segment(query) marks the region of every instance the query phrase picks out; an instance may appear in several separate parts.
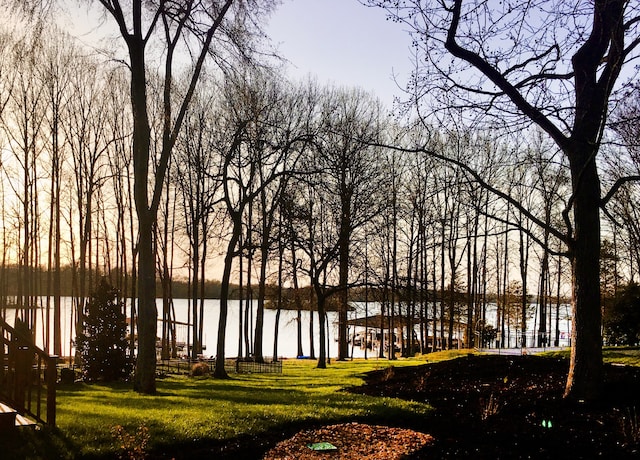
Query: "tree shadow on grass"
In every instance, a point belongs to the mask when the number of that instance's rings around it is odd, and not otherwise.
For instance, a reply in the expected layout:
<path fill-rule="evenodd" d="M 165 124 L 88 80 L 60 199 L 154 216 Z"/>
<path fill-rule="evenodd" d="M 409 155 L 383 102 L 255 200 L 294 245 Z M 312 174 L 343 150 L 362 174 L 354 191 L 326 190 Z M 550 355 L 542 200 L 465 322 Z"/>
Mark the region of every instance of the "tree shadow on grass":
<path fill-rule="evenodd" d="M 21 427 L 12 431 L 6 432 L 0 432 L 0 457 L 4 460 L 47 459 L 58 459 L 62 460 L 75 458 L 73 445 L 65 435 L 55 428 L 41 427 L 36 428 L 26 427 Z"/>

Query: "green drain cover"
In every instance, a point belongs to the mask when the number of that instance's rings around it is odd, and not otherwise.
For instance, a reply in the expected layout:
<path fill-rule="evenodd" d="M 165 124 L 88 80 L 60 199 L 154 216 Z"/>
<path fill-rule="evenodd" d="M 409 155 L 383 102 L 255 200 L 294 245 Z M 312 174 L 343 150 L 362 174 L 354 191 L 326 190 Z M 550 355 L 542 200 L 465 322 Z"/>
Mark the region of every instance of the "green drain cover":
<path fill-rule="evenodd" d="M 308 448 L 315 451 L 333 451 L 337 450 L 337 447 L 332 444 L 328 442 L 320 442 L 316 443 L 312 443 L 307 445 Z"/>

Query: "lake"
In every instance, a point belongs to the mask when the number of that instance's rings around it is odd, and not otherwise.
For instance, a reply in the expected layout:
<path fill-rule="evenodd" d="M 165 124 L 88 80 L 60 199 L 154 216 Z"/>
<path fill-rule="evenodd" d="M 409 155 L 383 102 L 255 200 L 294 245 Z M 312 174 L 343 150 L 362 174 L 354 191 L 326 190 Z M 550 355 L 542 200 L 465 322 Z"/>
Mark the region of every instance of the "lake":
<path fill-rule="evenodd" d="M 297 312 L 283 310 L 280 314 L 278 356 L 290 358 L 297 356 Z M 203 355 L 207 357 L 215 357 L 219 316 L 219 299 L 207 299 L 204 304 L 203 343 L 205 347 Z M 226 357 L 235 357 L 238 353 L 239 324 L 238 319 L 238 300 L 230 300 L 226 336 Z M 72 339 L 76 336 L 71 316 L 71 297 L 64 297 L 62 301 L 62 325 L 63 355 L 70 356 L 74 354 Z M 265 309 L 264 326 L 263 355 L 267 358 L 272 357 L 273 352 L 274 330 L 276 311 Z M 568 346 L 570 342 L 570 328 L 569 305 L 561 305 L 560 314 L 560 346 Z M 337 314 L 329 311 L 328 344 L 328 356 L 334 359 L 337 355 Z M 188 301 L 184 299 L 173 299 L 177 322 L 188 323 Z M 309 343 L 309 312 L 302 312 L 303 355 L 308 355 L 310 350 Z M 42 326 L 45 322 L 45 308 L 38 308 L 36 339 L 37 345 L 42 347 L 45 340 Z M 531 315 L 527 320 L 528 335 L 527 346 L 534 346 L 536 319 L 534 313 L 537 306 L 531 305 Z M 364 303 L 352 302 L 356 310 L 349 313 L 349 318 L 364 317 Z M 319 350 L 318 316 L 314 314 L 314 343 L 316 356 Z M 490 324 L 495 323 L 496 306 L 490 303 L 487 307 L 487 320 Z M 187 342 L 187 326 L 177 326 L 177 341 Z M 512 347 L 517 346 L 515 329 L 512 329 L 507 346 Z M 354 357 L 364 357 L 364 349 L 358 346 L 351 348 Z M 6 319 L 10 326 L 14 324 L 15 310 L 8 309 Z M 379 304 L 369 302 L 369 315 L 379 313 Z M 555 306 L 552 310 L 551 328 L 555 328 Z M 162 307 L 162 300 L 158 298 L 157 303 L 159 312 Z M 158 322 L 158 336 L 161 336 L 161 322 Z M 373 358 L 376 354 L 369 351 L 368 355 Z M 257 305 L 254 300 L 254 314 Z"/>
<path fill-rule="evenodd" d="M 297 311 L 283 311 L 280 316 L 278 353 L 279 357 L 297 357 Z M 205 299 L 204 306 L 203 341 L 205 348 L 203 355 L 208 356 L 215 356 L 216 352 L 219 317 L 219 299 Z M 70 356 L 74 354 L 72 341 L 75 336 L 75 328 L 72 322 L 71 297 L 63 297 L 61 310 L 63 355 Z M 238 346 L 239 327 L 238 316 L 238 300 L 230 300 L 227 323 L 226 340 L 226 356 L 233 357 L 237 356 Z M 264 321 L 264 330 L 263 353 L 266 358 L 271 357 L 273 353 L 274 332 L 276 312 L 272 310 L 265 310 Z M 337 330 L 334 324 L 337 320 L 337 315 L 329 312 L 329 357 L 337 356 L 337 344 L 335 340 Z M 173 299 L 177 322 L 187 323 L 189 318 L 188 311 L 188 301 L 184 299 Z M 38 308 L 36 328 L 36 344 L 42 348 L 45 340 L 42 324 L 45 324 L 46 308 Z M 303 351 L 305 355 L 309 353 L 309 312 L 302 312 L 302 323 Z M 187 342 L 187 329 L 185 325 L 178 325 L 176 333 L 178 341 Z M 318 321 L 317 313 L 314 317 L 314 339 L 316 355 L 319 349 Z M 6 320 L 10 326 L 14 324 L 16 310 L 8 309 Z M 158 312 L 162 310 L 162 299 L 157 299 Z M 158 321 L 158 337 L 161 337 L 161 322 Z M 254 313 L 258 302 L 253 301 Z"/>

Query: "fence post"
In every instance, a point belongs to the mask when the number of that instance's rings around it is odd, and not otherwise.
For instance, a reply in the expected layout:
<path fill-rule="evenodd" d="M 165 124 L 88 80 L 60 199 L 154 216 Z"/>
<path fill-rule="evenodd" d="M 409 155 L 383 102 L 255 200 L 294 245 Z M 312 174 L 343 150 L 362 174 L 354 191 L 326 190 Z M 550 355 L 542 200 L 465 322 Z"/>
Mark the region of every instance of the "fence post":
<path fill-rule="evenodd" d="M 54 355 L 47 358 L 47 370 L 46 374 L 47 394 L 47 425 L 55 427 L 56 422 L 56 395 L 57 373 L 57 363 L 58 357 Z"/>

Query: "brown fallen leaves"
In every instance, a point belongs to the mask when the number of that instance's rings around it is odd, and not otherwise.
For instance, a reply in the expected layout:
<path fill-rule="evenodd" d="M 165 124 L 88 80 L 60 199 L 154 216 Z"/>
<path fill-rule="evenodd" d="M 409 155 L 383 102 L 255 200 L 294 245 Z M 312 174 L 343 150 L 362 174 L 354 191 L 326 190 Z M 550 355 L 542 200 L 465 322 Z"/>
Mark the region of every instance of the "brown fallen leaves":
<path fill-rule="evenodd" d="M 411 430 L 355 423 L 326 426 L 318 429 L 301 431 L 289 439 L 279 443 L 264 455 L 264 460 L 304 460 L 323 459 L 358 460 L 399 460 L 403 456 L 416 451 L 433 441 L 430 435 Z M 315 451 L 308 447 L 312 443 L 328 442 L 338 448 L 334 451 Z"/>

